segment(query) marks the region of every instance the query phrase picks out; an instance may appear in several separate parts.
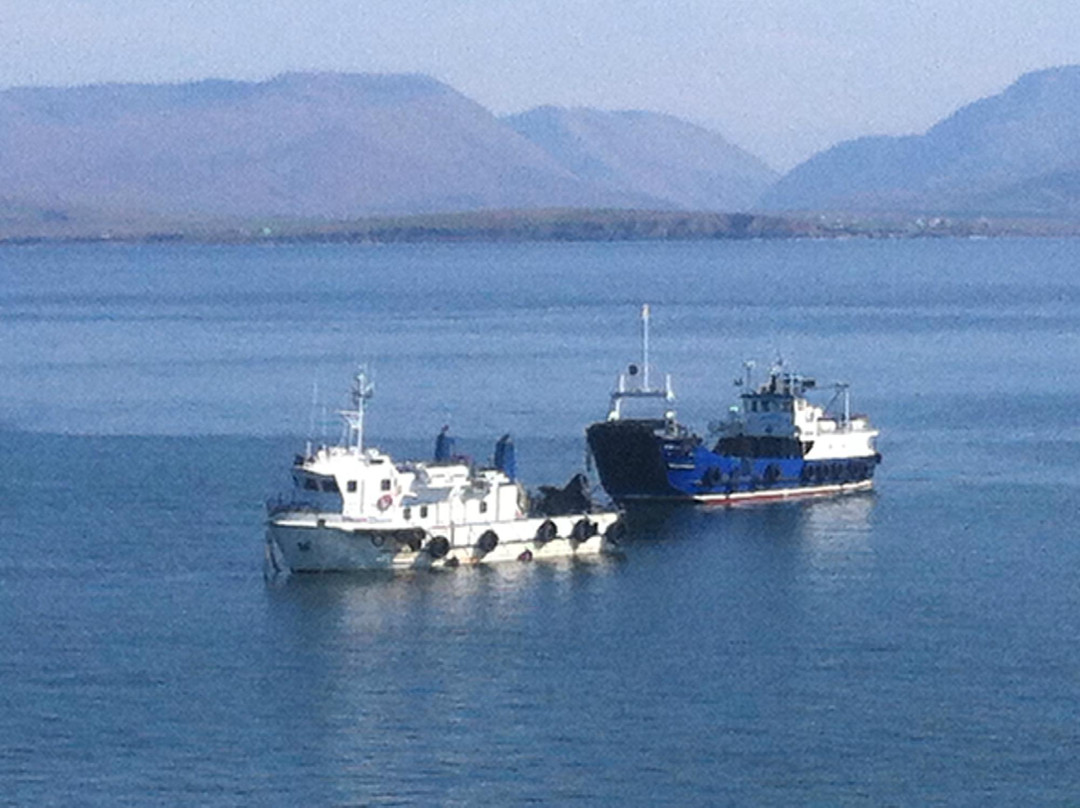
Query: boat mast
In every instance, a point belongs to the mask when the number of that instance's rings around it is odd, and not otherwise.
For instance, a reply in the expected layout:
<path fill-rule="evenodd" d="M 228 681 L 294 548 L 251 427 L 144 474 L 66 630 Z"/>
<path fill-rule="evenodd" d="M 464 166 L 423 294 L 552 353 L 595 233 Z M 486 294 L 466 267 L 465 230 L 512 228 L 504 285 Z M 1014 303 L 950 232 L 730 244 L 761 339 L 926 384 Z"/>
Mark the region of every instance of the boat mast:
<path fill-rule="evenodd" d="M 643 389 L 649 390 L 649 329 L 650 311 L 649 304 L 643 304 L 641 313 L 642 325 L 642 356 L 643 380 Z"/>
<path fill-rule="evenodd" d="M 361 368 L 357 373 L 351 392 L 351 399 L 354 409 L 342 411 L 340 413 L 346 422 L 348 433 L 346 440 L 346 444 L 351 451 L 358 453 L 363 451 L 363 424 L 366 401 L 373 396 L 373 385 L 368 379 L 365 368 Z"/>
<path fill-rule="evenodd" d="M 745 360 L 743 363 L 745 378 L 745 389 L 749 392 L 753 392 L 752 385 L 752 372 L 757 363 L 753 360 Z"/>

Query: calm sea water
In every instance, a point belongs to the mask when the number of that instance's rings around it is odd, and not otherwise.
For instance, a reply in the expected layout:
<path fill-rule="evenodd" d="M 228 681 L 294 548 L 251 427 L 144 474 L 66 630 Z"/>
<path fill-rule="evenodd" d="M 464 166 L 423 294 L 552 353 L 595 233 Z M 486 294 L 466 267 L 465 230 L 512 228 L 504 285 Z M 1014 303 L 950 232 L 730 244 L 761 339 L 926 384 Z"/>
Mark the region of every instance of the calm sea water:
<path fill-rule="evenodd" d="M 773 243 L 347 247 L 38 247 L 0 250 L 0 803 L 19 805 L 627 804 L 634 805 L 1075 805 L 1080 798 L 1080 428 L 1080 241 L 777 242 Z M 515 566 L 396 577 L 315 576 L 267 586 L 262 577 L 262 500 L 285 483 L 291 455 L 340 403 L 356 361 L 368 361 L 377 382 L 368 438 L 401 455 L 427 454 L 443 422 L 478 459 L 504 430 L 515 433 L 521 470 L 530 483 L 560 482 L 583 465 L 583 426 L 604 414 L 615 371 L 637 353 L 638 305 L 653 303 L 653 359 L 673 373 L 684 419 L 700 425 L 727 409 L 742 359 L 774 357 L 824 380 L 851 380 L 856 404 L 881 426 L 884 459 L 875 495 L 789 505 L 635 513 L 626 556 L 594 563 Z"/>

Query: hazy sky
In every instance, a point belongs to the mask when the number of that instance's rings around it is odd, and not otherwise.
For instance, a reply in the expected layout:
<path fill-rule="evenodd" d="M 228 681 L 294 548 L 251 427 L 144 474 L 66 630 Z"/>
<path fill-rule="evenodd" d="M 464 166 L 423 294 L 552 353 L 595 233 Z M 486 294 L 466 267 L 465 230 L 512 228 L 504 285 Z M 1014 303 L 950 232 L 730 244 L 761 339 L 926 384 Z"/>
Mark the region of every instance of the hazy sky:
<path fill-rule="evenodd" d="M 839 140 L 862 135 L 919 132 L 967 101 L 1002 90 L 1022 73 L 1047 66 L 1080 63 L 1080 0 L 546 0 L 34 0 L 0 0 L 0 86 L 81 84 L 104 81 L 171 81 L 210 77 L 260 79 L 291 69 L 426 73 L 435 76 L 501 115 L 546 103 L 664 111 L 709 126 L 781 169 Z"/>

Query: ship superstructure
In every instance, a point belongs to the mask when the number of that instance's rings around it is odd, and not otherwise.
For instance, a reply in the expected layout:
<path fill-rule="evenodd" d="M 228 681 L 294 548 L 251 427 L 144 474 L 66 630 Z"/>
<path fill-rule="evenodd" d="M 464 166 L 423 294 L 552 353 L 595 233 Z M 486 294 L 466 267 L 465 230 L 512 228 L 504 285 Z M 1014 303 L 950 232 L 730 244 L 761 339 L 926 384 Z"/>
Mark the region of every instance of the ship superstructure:
<path fill-rule="evenodd" d="M 352 408 L 341 412 L 347 431 L 340 444 L 309 448 L 295 459 L 292 468 L 293 489 L 289 496 L 268 503 L 267 549 L 270 565 L 295 571 L 327 571 L 435 566 L 594 554 L 611 548 L 622 535 L 623 525 L 616 512 L 595 510 L 583 493 L 563 491 L 546 502 L 560 501 L 562 508 L 546 507 L 544 498 L 531 502 L 523 486 L 514 477 L 514 446 L 508 434 L 498 440 L 493 467 L 476 469 L 468 459 L 454 456 L 446 429 L 438 436 L 434 460 L 398 462 L 379 449 L 363 445 L 365 407 L 373 392 L 365 373 L 359 373 L 352 390 Z"/>
<path fill-rule="evenodd" d="M 808 396 L 821 392 L 814 379 L 789 371 L 779 359 L 771 368 L 764 383 L 753 386 L 753 362 L 744 363 L 744 375 L 737 382 L 744 391 L 725 416 L 711 424 L 706 439 L 677 421 L 669 377 L 661 388 L 652 386 L 636 362 L 618 377 L 607 418 L 588 427 L 587 438 L 604 488 L 616 501 L 663 500 L 721 503 L 843 493 L 871 489 L 874 471 L 881 459 L 874 445 L 878 432 L 865 416 L 851 413 L 849 384 L 833 384 L 831 398 L 824 404 L 813 403 Z M 626 401 L 653 403 L 654 411 L 626 416 Z M 647 366 L 648 307 L 643 310 L 643 365 Z"/>

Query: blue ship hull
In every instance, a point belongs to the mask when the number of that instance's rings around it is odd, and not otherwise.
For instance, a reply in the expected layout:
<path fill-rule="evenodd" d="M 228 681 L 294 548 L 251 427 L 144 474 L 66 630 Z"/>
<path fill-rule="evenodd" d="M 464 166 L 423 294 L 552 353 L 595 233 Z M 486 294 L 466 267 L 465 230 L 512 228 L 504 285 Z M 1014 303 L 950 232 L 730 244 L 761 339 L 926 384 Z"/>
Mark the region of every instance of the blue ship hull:
<path fill-rule="evenodd" d="M 620 420 L 595 423 L 587 429 L 587 439 L 604 489 L 617 502 L 649 500 L 660 501 L 689 501 L 721 504 L 841 493 L 869 489 L 881 455 L 823 460 L 806 460 L 777 440 L 776 452 L 740 456 L 718 453 L 705 447 L 699 437 L 691 434 L 670 435 L 665 432 L 661 423 L 647 420 Z"/>

